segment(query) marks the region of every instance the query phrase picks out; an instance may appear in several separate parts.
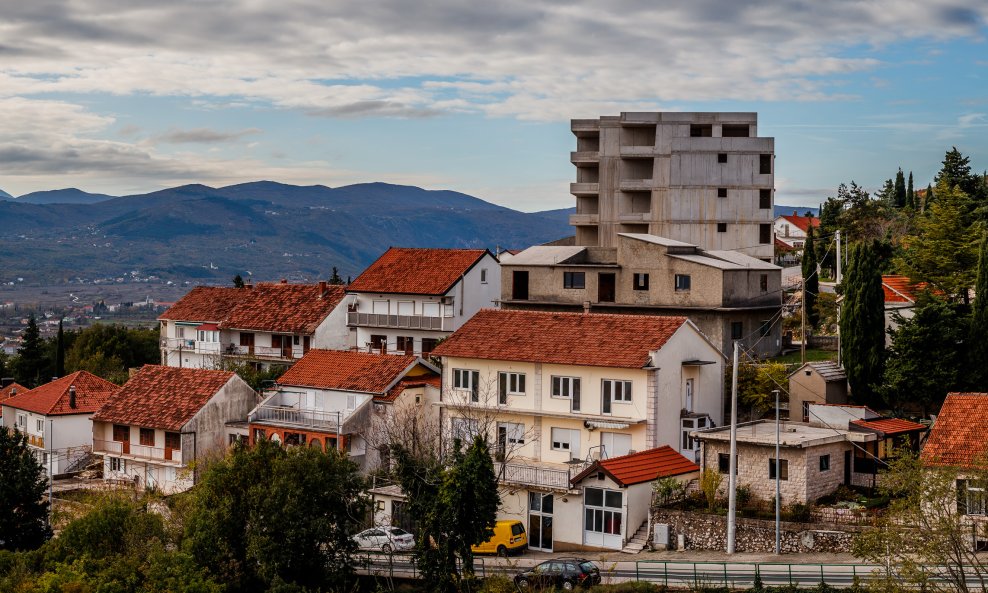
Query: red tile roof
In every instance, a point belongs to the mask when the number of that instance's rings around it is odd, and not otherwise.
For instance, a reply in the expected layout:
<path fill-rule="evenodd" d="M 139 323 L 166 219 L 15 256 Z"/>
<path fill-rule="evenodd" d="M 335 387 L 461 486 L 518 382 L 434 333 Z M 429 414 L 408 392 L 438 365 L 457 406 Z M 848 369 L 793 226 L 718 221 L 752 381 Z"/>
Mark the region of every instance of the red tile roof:
<path fill-rule="evenodd" d="M 931 466 L 972 467 L 988 468 L 988 440 L 985 436 L 988 432 L 988 393 L 949 393 L 931 430 L 921 454 L 921 459 L 925 465 Z"/>
<path fill-rule="evenodd" d="M 782 215 L 783 218 L 801 230 L 805 233 L 811 224 L 815 228 L 820 227 L 820 219 L 816 217 L 799 216 L 795 214 L 789 215 Z"/>
<path fill-rule="evenodd" d="M 865 428 L 875 430 L 887 436 L 891 436 L 911 432 L 926 430 L 926 426 L 922 424 L 903 419 L 893 418 L 876 418 L 878 419 L 860 420 L 853 420 L 850 424 Z"/>
<path fill-rule="evenodd" d="M 609 314 L 558 313 L 517 310 L 501 310 L 485 309 L 477 313 L 460 328 L 433 350 L 432 355 L 495 360 L 505 360 L 606 367 L 641 368 L 648 362 L 650 352 L 660 349 L 677 330 L 687 322 L 686 317 Z"/>
<path fill-rule="evenodd" d="M 15 382 L 1 389 L 0 390 L 0 406 L 4 403 L 4 401 L 12 396 L 11 392 L 15 391 L 18 393 L 23 393 L 29 391 L 28 389 Z M 2 407 L 0 407 L 0 415 L 2 417 Z"/>
<path fill-rule="evenodd" d="M 341 285 L 325 285 L 325 292 L 320 284 L 312 284 L 262 283 L 249 290 L 249 297 L 236 306 L 225 320 L 221 320 L 220 328 L 303 334 L 313 334 L 318 326 L 335 308 L 345 296 L 345 287 Z"/>
<path fill-rule="evenodd" d="M 175 431 L 180 430 L 236 374 L 227 371 L 145 365 L 94 415 L 93 420 Z"/>
<path fill-rule="evenodd" d="M 242 302 L 247 295 L 247 290 L 243 289 L 216 287 L 195 287 L 172 306 L 160 315 L 158 319 L 165 320 L 199 322 L 218 322 L 226 319 L 235 306 Z"/>
<path fill-rule="evenodd" d="M 586 477 L 602 471 L 622 487 L 653 481 L 659 478 L 680 475 L 699 471 L 700 467 L 667 445 L 628 455 L 598 461 L 570 480 L 573 484 L 577 483 Z"/>
<path fill-rule="evenodd" d="M 287 385 L 382 394 L 419 359 L 414 356 L 364 353 L 364 352 L 312 349 L 291 367 L 277 382 L 283 385 Z"/>
<path fill-rule="evenodd" d="M 391 247 L 354 280 L 346 289 L 350 292 L 393 293 L 400 294 L 444 295 L 451 289 L 460 277 L 468 271 L 484 256 L 491 252 L 481 249 L 439 249 L 399 248 Z"/>
<path fill-rule="evenodd" d="M 17 395 L 4 401 L 3 405 L 43 415 L 57 415 L 90 414 L 98 410 L 120 387 L 86 371 L 78 371 L 71 374 Z M 70 407 L 70 389 L 74 385 L 76 393 L 76 408 Z"/>
<path fill-rule="evenodd" d="M 882 275 L 882 286 L 884 293 L 884 299 L 886 303 L 894 302 L 903 303 L 913 303 L 916 299 L 916 292 L 926 287 L 926 283 L 913 283 L 908 277 L 901 275 Z"/>
<path fill-rule="evenodd" d="M 408 377 L 402 379 L 386 393 L 380 396 L 374 398 L 379 401 L 393 401 L 407 389 L 429 386 L 437 387 L 437 389 L 441 388 L 441 377 L 437 374 L 430 374 L 424 376 Z"/>

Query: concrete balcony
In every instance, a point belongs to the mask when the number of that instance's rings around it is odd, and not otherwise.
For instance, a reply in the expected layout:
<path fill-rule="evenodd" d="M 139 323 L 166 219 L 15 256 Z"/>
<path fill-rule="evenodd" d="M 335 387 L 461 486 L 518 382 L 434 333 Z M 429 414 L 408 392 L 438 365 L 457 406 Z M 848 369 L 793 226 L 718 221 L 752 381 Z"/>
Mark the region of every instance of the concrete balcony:
<path fill-rule="evenodd" d="M 620 156 L 623 158 L 653 158 L 657 152 L 657 148 L 653 146 L 620 146 Z"/>
<path fill-rule="evenodd" d="M 347 325 L 351 327 L 371 327 L 405 329 L 413 329 L 439 331 L 453 331 L 453 317 L 439 317 L 415 315 L 398 315 L 367 313 L 352 311 L 347 313 Z"/>
<path fill-rule="evenodd" d="M 570 193 L 577 196 L 595 196 L 599 194 L 599 183 L 570 183 Z"/>
<path fill-rule="evenodd" d="M 654 185 L 652 179 L 622 179 L 619 184 L 619 190 L 624 191 L 650 191 Z"/>
<path fill-rule="evenodd" d="M 618 217 L 618 221 L 624 223 L 646 223 L 651 221 L 652 215 L 646 212 L 647 213 L 621 213 Z"/>
<path fill-rule="evenodd" d="M 494 469 L 500 483 L 510 485 L 546 488 L 554 490 L 568 491 L 573 490 L 570 480 L 588 467 L 589 463 L 583 462 L 568 464 L 552 464 L 518 461 L 510 461 L 506 463 L 495 462 Z"/>
<path fill-rule="evenodd" d="M 571 163 L 578 165 L 591 165 L 599 163 L 600 154 L 599 151 L 580 151 L 576 152 L 571 152 Z"/>
<path fill-rule="evenodd" d="M 571 131 L 577 135 L 599 135 L 600 123 L 598 119 L 575 119 L 571 121 Z"/>
<path fill-rule="evenodd" d="M 169 350 L 189 352 L 199 354 L 221 354 L 221 344 L 218 342 L 204 342 L 192 339 L 176 338 L 163 338 L 161 341 L 161 346 Z"/>
<path fill-rule="evenodd" d="M 282 405 L 275 403 L 262 403 L 249 414 L 248 423 L 252 423 L 302 428 L 339 434 L 341 425 L 345 423 L 349 413 L 343 412 L 321 410 L 302 406 Z M 266 400 L 276 402 L 278 395 Z"/>
<path fill-rule="evenodd" d="M 599 214 L 571 214 L 569 218 L 569 224 L 573 226 L 586 225 L 595 225 L 599 224 Z"/>
<path fill-rule="evenodd" d="M 93 439 L 93 453 L 140 461 L 153 461 L 173 465 L 184 465 L 185 461 L 182 451 L 178 449 L 153 447 L 144 445 L 135 444 L 131 442 L 111 441 Z"/>

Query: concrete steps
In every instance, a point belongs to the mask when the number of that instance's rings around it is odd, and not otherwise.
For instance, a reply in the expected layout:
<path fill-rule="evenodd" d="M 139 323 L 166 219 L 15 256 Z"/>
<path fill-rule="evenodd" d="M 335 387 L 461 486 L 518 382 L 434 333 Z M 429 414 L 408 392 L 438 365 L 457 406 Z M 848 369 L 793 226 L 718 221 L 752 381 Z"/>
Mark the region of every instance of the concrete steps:
<path fill-rule="evenodd" d="M 629 554 L 637 554 L 641 552 L 647 544 L 648 528 L 648 523 L 646 519 L 641 525 L 633 536 L 628 541 L 621 551 L 621 552 Z"/>

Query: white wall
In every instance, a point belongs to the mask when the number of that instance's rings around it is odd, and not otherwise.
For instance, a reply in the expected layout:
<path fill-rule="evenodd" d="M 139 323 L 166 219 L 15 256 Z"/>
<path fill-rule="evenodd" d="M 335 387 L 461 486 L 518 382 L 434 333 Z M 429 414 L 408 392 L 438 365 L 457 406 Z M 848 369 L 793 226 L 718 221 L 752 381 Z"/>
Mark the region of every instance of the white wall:
<path fill-rule="evenodd" d="M 50 465 L 54 474 L 60 474 L 79 457 L 83 454 L 83 448 L 92 447 L 92 413 L 67 415 L 47 416 L 6 406 L 3 406 L 3 425 L 11 429 L 16 426 L 17 417 L 20 413 L 26 416 L 26 426 L 21 430 L 30 436 L 43 438 L 44 447 L 30 446 L 42 460 L 42 454 L 51 450 L 55 453 Z M 42 421 L 42 430 L 37 430 L 37 420 Z M 50 467 L 45 464 L 46 473 Z"/>
<path fill-rule="evenodd" d="M 311 347 L 323 349 L 345 350 L 349 349 L 350 332 L 347 326 L 347 306 L 348 298 L 344 297 L 317 328 L 313 337 Z"/>

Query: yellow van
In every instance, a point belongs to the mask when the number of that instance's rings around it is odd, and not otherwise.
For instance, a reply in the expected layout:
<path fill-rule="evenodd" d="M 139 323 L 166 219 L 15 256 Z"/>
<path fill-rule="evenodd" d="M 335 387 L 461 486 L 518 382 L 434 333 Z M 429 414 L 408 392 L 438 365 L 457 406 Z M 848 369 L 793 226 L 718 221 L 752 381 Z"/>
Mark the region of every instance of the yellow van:
<path fill-rule="evenodd" d="M 506 556 L 512 553 L 524 551 L 528 544 L 527 535 L 523 523 L 518 520 L 498 520 L 495 525 L 493 536 L 487 541 L 479 545 L 472 547 L 472 551 L 477 554 L 496 554 L 500 556 Z"/>

